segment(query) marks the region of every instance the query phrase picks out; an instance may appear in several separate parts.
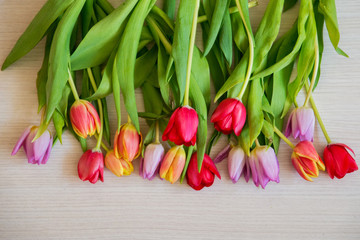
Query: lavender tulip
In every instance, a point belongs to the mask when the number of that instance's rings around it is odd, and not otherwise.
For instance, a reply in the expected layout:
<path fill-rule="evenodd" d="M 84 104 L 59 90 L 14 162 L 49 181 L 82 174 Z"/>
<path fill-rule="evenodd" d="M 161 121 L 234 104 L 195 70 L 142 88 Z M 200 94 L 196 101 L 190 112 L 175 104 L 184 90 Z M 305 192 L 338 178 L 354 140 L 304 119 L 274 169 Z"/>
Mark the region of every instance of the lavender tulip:
<path fill-rule="evenodd" d="M 14 155 L 18 152 L 21 147 L 23 147 L 28 159 L 28 163 L 37 164 L 45 164 L 48 160 L 51 151 L 52 145 L 52 138 L 50 133 L 47 129 L 40 137 L 33 142 L 32 141 L 36 135 L 39 127 L 35 126 L 29 126 L 24 132 L 16 144 L 11 154 Z"/>
<path fill-rule="evenodd" d="M 313 109 L 306 107 L 300 107 L 293 110 L 290 115 L 287 123 L 285 133 L 286 137 L 288 137 L 292 134 L 295 139 L 299 137 L 301 142 L 302 141 L 313 141 L 314 130 L 315 122 L 315 116 L 313 110 Z"/>
<path fill-rule="evenodd" d="M 228 169 L 230 177 L 231 178 L 233 183 L 236 183 L 239 179 L 243 171 L 245 166 L 246 158 L 245 154 L 242 148 L 237 146 L 234 146 L 230 151 L 228 155 Z"/>
<path fill-rule="evenodd" d="M 140 176 L 141 176 L 145 179 L 152 180 L 155 176 L 157 171 L 164 156 L 164 147 L 159 143 L 152 143 L 147 146 L 145 150 L 144 158 L 142 159 L 141 159 L 139 172 L 140 170 Z"/>
<path fill-rule="evenodd" d="M 260 186 L 264 189 L 270 180 L 279 183 L 279 165 L 278 160 L 274 151 L 273 148 L 265 146 L 256 147 L 250 154 L 249 161 L 250 167 L 254 184 L 257 186 L 262 185 Z"/>

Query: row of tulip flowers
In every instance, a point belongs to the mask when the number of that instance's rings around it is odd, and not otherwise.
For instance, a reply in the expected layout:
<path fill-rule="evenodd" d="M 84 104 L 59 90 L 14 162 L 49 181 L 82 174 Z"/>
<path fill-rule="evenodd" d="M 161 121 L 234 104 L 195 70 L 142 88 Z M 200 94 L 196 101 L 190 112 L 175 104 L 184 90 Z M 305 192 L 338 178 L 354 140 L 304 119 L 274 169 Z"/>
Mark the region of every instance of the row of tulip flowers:
<path fill-rule="evenodd" d="M 323 155 L 324 163 L 312 144 L 314 132 L 315 118 L 313 109 L 306 107 L 301 107 L 293 110 L 289 117 L 284 136 L 281 132 L 277 132 L 280 137 L 294 149 L 291 158 L 294 167 L 301 177 L 310 181 L 326 168 L 330 178 L 342 178 L 347 174 L 358 169 L 356 162 L 349 152 L 355 153 L 346 144 L 330 143 L 325 147 Z M 215 157 L 213 161 L 206 153 L 200 172 L 197 166 L 197 152 L 193 153 L 186 170 L 187 183 L 194 189 L 199 190 L 212 185 L 216 176 L 221 179 L 215 164 L 227 158 L 228 162 L 228 170 L 230 177 L 235 184 L 243 174 L 247 183 L 251 176 L 255 185 L 265 188 L 269 181 L 279 182 L 279 163 L 273 148 L 266 146 L 262 146 L 258 144 L 247 157 L 244 151 L 239 145 L 230 144 Z M 160 142 L 158 128 L 155 141 L 146 147 L 144 155 L 140 160 L 139 174 L 145 179 L 152 180 L 158 173 L 161 179 L 165 179 L 172 183 L 176 182 L 184 171 L 186 160 L 186 153 L 183 146 L 191 146 L 195 144 L 196 139 L 198 116 L 195 110 L 187 105 L 175 110 L 172 115 L 162 137 L 163 141 L 169 140 L 176 144 L 168 150 L 166 154 L 163 146 Z M 104 181 L 104 164 L 116 176 L 130 175 L 133 171 L 133 161 L 141 155 L 143 144 L 142 135 L 138 133 L 130 119 L 127 123 L 121 126 L 120 131 L 116 132 L 114 140 L 114 147 L 110 150 L 103 146 L 107 152 L 104 160 L 103 154 L 99 147 L 86 151 L 81 157 L 78 163 L 78 174 L 80 179 L 94 184 L 99 180 Z M 212 115 L 211 119 L 216 129 L 224 134 L 234 133 L 239 136 L 246 120 L 246 109 L 240 100 L 228 98 L 222 101 Z M 12 155 L 16 154 L 22 145 L 27 156 L 29 164 L 44 164 L 48 161 L 52 146 L 52 137 L 50 131 L 47 131 L 34 141 L 33 140 L 38 130 L 38 126 L 30 126 L 25 130 L 12 151 Z M 70 118 L 73 129 L 78 136 L 85 138 L 100 132 L 101 126 L 100 119 L 96 110 L 90 102 L 83 100 L 77 100 L 72 106 L 70 112 Z M 299 143 L 295 146 L 286 138 L 291 135 L 296 139 L 300 139 Z"/>

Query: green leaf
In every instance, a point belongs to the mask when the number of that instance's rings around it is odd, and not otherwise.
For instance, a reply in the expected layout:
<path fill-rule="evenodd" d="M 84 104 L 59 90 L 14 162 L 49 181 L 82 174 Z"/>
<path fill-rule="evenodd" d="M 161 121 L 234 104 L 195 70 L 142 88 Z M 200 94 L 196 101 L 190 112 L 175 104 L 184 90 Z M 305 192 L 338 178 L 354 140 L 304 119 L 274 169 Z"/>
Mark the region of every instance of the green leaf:
<path fill-rule="evenodd" d="M 96 0 L 100 7 L 108 14 L 112 13 L 114 11 L 114 7 L 106 0 Z"/>
<path fill-rule="evenodd" d="M 250 152 L 252 144 L 250 144 L 250 132 L 249 125 L 250 124 L 246 123 L 243 128 L 239 137 L 238 136 L 238 141 L 239 141 L 242 148 L 247 155 L 248 156 L 250 156 Z"/>
<path fill-rule="evenodd" d="M 104 97 L 104 99 L 101 99 L 103 108 L 104 122 L 104 136 L 108 143 L 111 145 L 111 142 L 110 125 L 108 113 L 107 101 Z"/>
<path fill-rule="evenodd" d="M 49 95 L 48 96 L 48 105 L 46 111 L 45 120 L 48 124 L 50 120 L 56 107 L 59 103 L 61 99 L 63 90 L 66 84 L 69 77 L 70 53 L 70 40 L 73 29 L 82 8 L 86 0 L 75 0 L 71 5 L 66 11 L 61 19 L 55 32 L 51 46 L 49 58 L 49 69 L 47 87 Z"/>
<path fill-rule="evenodd" d="M 147 82 L 145 82 L 142 87 L 142 90 L 144 98 L 144 104 L 146 112 L 151 113 L 152 113 L 158 116 L 161 115 L 163 107 L 163 102 L 159 90 L 155 88 L 150 84 Z"/>
<path fill-rule="evenodd" d="M 197 140 L 196 142 L 197 146 L 198 160 L 197 158 L 198 164 L 198 169 L 200 170 L 202 165 L 204 154 L 205 154 L 207 137 L 207 115 L 208 115 L 206 103 L 205 99 L 198 84 L 194 78 L 191 78 L 190 85 L 190 98 L 198 115 L 199 122 L 197 132 Z"/>
<path fill-rule="evenodd" d="M 230 3 L 230 0 L 214 0 L 215 4 L 215 5 L 214 9 L 211 9 L 212 13 L 212 17 L 213 18 L 209 19 L 210 25 L 208 36 L 205 40 L 204 49 L 204 55 L 206 56 L 209 52 L 214 44 L 224 20 L 225 13 L 228 12 L 228 8 Z"/>
<path fill-rule="evenodd" d="M 271 143 L 273 142 L 274 134 L 274 129 L 273 125 L 269 122 L 268 121 L 264 121 L 263 123 L 263 127 L 262 127 L 261 131 L 264 135 L 269 141 Z"/>
<path fill-rule="evenodd" d="M 232 61 L 233 55 L 232 57 L 233 49 L 232 33 L 231 22 L 230 14 L 227 10 L 226 13 L 225 12 L 223 23 L 220 30 L 219 37 L 219 41 L 220 47 L 227 61 L 229 67 L 230 66 L 232 65 Z"/>
<path fill-rule="evenodd" d="M 94 14 L 94 10 L 93 6 L 94 4 L 94 0 L 87 0 L 85 3 L 83 8 L 81 12 L 81 21 L 82 33 L 82 37 L 85 37 L 90 28 L 91 18 L 92 18 L 92 14 Z"/>
<path fill-rule="evenodd" d="M 307 21 L 309 17 L 309 14 L 308 7 L 303 5 L 303 1 L 300 6 L 299 17 L 297 22 L 298 32 L 298 37 L 295 45 L 291 52 L 275 64 L 270 67 L 259 72 L 255 74 L 251 77 L 251 79 L 260 78 L 267 76 L 277 71 L 278 71 L 287 66 L 292 62 L 294 61 L 297 56 L 300 49 L 303 43 L 306 38 L 306 33 L 305 26 Z"/>
<path fill-rule="evenodd" d="M 197 2 L 193 0 L 181 0 L 180 3 L 177 15 L 174 34 L 174 38 L 172 48 L 172 56 L 174 60 L 176 72 L 177 79 L 179 88 L 179 91 L 181 102 L 184 98 L 186 79 L 190 42 L 190 37 L 192 29 L 193 17 Z"/>
<path fill-rule="evenodd" d="M 155 19 L 159 26 L 163 31 L 165 33 L 169 35 L 172 35 L 174 31 L 174 24 L 172 19 L 167 16 L 165 12 L 163 12 L 160 8 L 155 5 L 151 10 L 150 14 L 149 15 L 154 19 Z"/>
<path fill-rule="evenodd" d="M 43 37 L 51 25 L 68 7 L 74 0 L 48 0 L 40 10 L 29 25 L 25 31 L 20 37 L 13 48 L 10 53 L 5 60 L 2 66 L 2 70 L 6 69 L 6 68 L 25 55 L 32 49 L 37 45 L 37 44 Z"/>
<path fill-rule="evenodd" d="M 126 24 L 126 19 L 129 14 L 135 6 L 138 0 L 129 0 L 122 4 L 108 16 L 93 26 L 79 45 L 75 51 L 71 56 L 71 67 L 73 70 L 77 70 L 95 66 L 102 64 L 110 55 L 112 51 L 116 46 L 120 38 L 124 28 Z"/>
<path fill-rule="evenodd" d="M 169 18 L 173 20 L 175 16 L 176 4 L 176 0 L 164 0 L 164 7 L 163 7 L 166 13 L 169 17 Z"/>
<path fill-rule="evenodd" d="M 158 78 L 161 95 L 166 105 L 170 106 L 170 101 L 169 90 L 170 92 L 169 84 L 166 78 L 166 71 L 167 65 L 169 58 L 165 50 L 162 46 L 159 46 L 158 49 L 158 60 L 157 64 L 158 74 Z"/>
<path fill-rule="evenodd" d="M 56 133 L 57 136 L 61 144 L 62 144 L 62 135 L 63 127 L 65 126 L 65 122 L 63 117 L 59 112 L 58 110 L 55 110 L 52 118 L 54 126 Z"/>
<path fill-rule="evenodd" d="M 346 57 L 348 57 L 349 56 L 338 47 L 338 46 L 340 39 L 340 34 L 338 26 L 337 16 L 336 9 L 335 0 L 319 0 L 319 7 L 318 5 L 319 12 L 323 14 L 325 19 L 326 26 L 328 31 L 329 37 L 333 46 L 337 52 L 337 53 Z"/>
<path fill-rule="evenodd" d="M 285 0 L 284 3 L 284 7 L 283 12 L 285 12 L 295 6 L 298 1 L 299 0 Z"/>
<path fill-rule="evenodd" d="M 216 144 L 222 135 L 221 132 L 218 131 L 214 129 L 214 131 L 211 137 L 207 146 L 206 153 L 208 155 L 210 155 L 212 147 Z"/>
<path fill-rule="evenodd" d="M 154 47 L 148 51 L 143 55 L 136 59 L 135 66 L 135 73 L 134 77 L 135 81 L 134 83 L 136 88 L 140 87 L 145 81 L 148 78 L 152 71 L 155 66 L 157 58 L 157 49 L 158 48 Z"/>
<path fill-rule="evenodd" d="M 95 14 L 97 18 L 98 21 L 100 21 L 105 18 L 108 14 L 96 3 L 94 6 Z"/>
<path fill-rule="evenodd" d="M 280 26 L 282 9 L 283 5 L 283 0 L 271 0 L 268 5 L 265 12 L 264 16 L 261 21 L 255 37 L 254 59 L 253 66 L 253 72 L 258 72 L 262 68 L 262 64 L 278 34 Z M 216 100 L 231 88 L 236 87 L 231 90 L 230 97 L 236 97 L 240 91 L 241 85 L 245 78 L 249 57 L 249 51 L 247 51 L 243 57 L 221 89 L 217 92 L 215 99 Z M 244 9 L 245 4 L 247 9 L 247 1 L 243 1 L 241 5 Z"/>
<path fill-rule="evenodd" d="M 264 120 L 264 117 L 262 105 L 262 101 L 258 100 L 263 98 L 263 90 L 260 81 L 260 79 L 257 80 L 253 80 L 251 83 L 250 89 L 247 106 L 247 121 L 249 126 L 249 130 L 250 146 L 252 145 L 261 132 Z"/>
<path fill-rule="evenodd" d="M 192 68 L 191 73 L 192 77 L 197 80 L 196 81 L 205 99 L 207 107 L 209 108 L 211 100 L 210 95 L 210 72 L 208 63 L 206 57 L 202 56 L 201 51 L 195 46 L 193 54 Z"/>
<path fill-rule="evenodd" d="M 53 37 L 57 25 L 56 21 L 49 29 L 46 40 L 44 57 L 42 65 L 37 75 L 36 86 L 37 86 L 38 104 L 38 113 L 46 103 L 46 85 L 48 77 L 48 73 L 49 57 L 51 44 Z"/>
<path fill-rule="evenodd" d="M 241 52 L 243 54 L 247 51 L 249 42 L 247 36 L 245 28 L 242 22 L 241 18 L 239 14 L 232 14 L 231 17 L 231 22 L 233 35 L 233 39 L 237 47 Z"/>
<path fill-rule="evenodd" d="M 118 72 L 118 78 L 121 88 L 126 109 L 134 125 L 138 132 L 140 132 L 139 122 L 137 112 L 137 108 L 136 104 L 134 88 L 135 74 L 135 66 L 137 51 L 141 33 L 142 27 L 148 12 L 153 6 L 154 2 L 150 0 L 140 0 L 132 13 L 126 26 L 124 30 L 117 54 L 115 58 L 116 65 L 113 70 Z"/>

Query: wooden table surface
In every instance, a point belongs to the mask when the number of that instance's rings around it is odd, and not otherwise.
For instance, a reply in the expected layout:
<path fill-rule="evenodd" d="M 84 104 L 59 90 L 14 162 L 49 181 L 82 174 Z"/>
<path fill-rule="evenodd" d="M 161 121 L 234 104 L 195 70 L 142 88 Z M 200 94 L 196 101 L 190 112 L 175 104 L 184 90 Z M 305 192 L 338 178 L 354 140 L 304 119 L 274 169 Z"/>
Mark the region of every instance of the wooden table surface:
<path fill-rule="evenodd" d="M 273 239 L 360 239 L 360 172 L 351 173 L 341 180 L 332 180 L 323 172 L 311 183 L 302 179 L 293 168 L 290 159 L 291 149 L 282 143 L 279 155 L 280 169 L 280 184 L 270 183 L 265 190 L 255 187 L 252 182 L 246 183 L 242 177 L 236 185 L 228 177 L 226 160 L 218 165 L 223 180 L 216 179 L 212 187 L 196 192 L 186 184 L 171 184 L 158 178 L 150 182 L 138 176 L 138 160 L 134 162 L 135 170 L 131 176 L 118 178 L 105 169 L 105 182 L 93 185 L 79 180 L 77 173 L 77 163 L 82 153 L 79 145 L 69 133 L 65 133 L 62 145 L 56 145 L 47 164 L 40 166 L 28 164 L 23 149 L 13 158 L 10 153 L 19 136 L 28 125 L 39 123 L 40 118 L 37 114 L 37 101 L 35 80 L 42 61 L 44 40 L 33 51 L 5 71 L 0 72 L 1 87 L 0 92 L 1 111 L 0 118 L 0 239 L 70 239 L 74 238 L 95 239 Z M 360 40 L 359 21 L 360 2 L 350 0 L 337 1 L 339 23 L 341 34 L 340 47 L 350 55 L 349 59 L 336 55 L 326 34 L 321 79 L 314 95 L 328 131 L 334 142 L 344 142 L 360 155 L 360 103 Z M 2 63 L 18 38 L 46 0 L 0 0 L 0 62 Z M 253 27 L 257 26 L 268 1 L 260 1 L 260 5 L 251 11 Z M 316 148 L 321 154 L 326 143 L 317 124 L 315 138 Z M 282 32 L 291 25 L 297 10 L 295 9 L 284 15 Z M 111 127 L 114 133 L 115 117 L 113 103 L 110 96 Z M 224 145 L 225 139 L 213 149 L 212 158 Z M 141 94 L 137 93 L 139 109 L 143 108 Z M 146 134 L 147 126 L 142 122 L 141 128 Z M 122 1 L 115 0 L 111 2 L 116 6 Z"/>

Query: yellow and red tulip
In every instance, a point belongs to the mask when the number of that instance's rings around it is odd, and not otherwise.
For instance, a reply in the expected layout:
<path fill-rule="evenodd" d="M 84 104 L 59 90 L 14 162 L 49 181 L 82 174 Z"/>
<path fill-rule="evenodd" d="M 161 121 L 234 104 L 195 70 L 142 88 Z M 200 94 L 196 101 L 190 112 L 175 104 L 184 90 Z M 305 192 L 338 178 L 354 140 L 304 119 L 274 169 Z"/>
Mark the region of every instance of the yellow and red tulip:
<path fill-rule="evenodd" d="M 130 122 L 127 123 L 121 126 L 120 131 L 117 131 L 115 135 L 114 142 L 114 151 L 115 155 L 117 158 L 121 158 L 130 162 L 137 158 L 140 155 L 142 147 L 142 135 L 138 133 L 134 125 Z"/>
<path fill-rule="evenodd" d="M 85 138 L 89 135 L 90 136 L 94 135 L 97 130 L 98 134 L 100 131 L 101 125 L 99 116 L 96 110 L 93 105 L 89 102 L 85 100 L 76 100 L 73 104 L 70 109 L 70 119 L 74 132 L 79 136 L 83 138 Z"/>
<path fill-rule="evenodd" d="M 300 141 L 296 146 L 293 151 L 291 158 L 293 165 L 301 177 L 308 181 L 312 181 L 311 177 L 318 177 L 319 173 L 319 170 L 323 171 L 325 170 L 325 166 L 319 155 L 310 141 Z"/>
<path fill-rule="evenodd" d="M 185 151 L 182 146 L 174 146 L 167 152 L 161 164 L 160 169 L 160 178 L 165 179 L 173 184 L 174 183 L 178 180 L 183 170 L 185 165 L 186 157 Z"/>
<path fill-rule="evenodd" d="M 121 158 L 117 158 L 113 150 L 112 150 L 108 152 L 107 153 L 105 157 L 105 166 L 114 174 L 119 177 L 125 175 L 130 175 L 133 171 L 134 170 L 133 165 L 132 163 L 128 161 Z"/>

